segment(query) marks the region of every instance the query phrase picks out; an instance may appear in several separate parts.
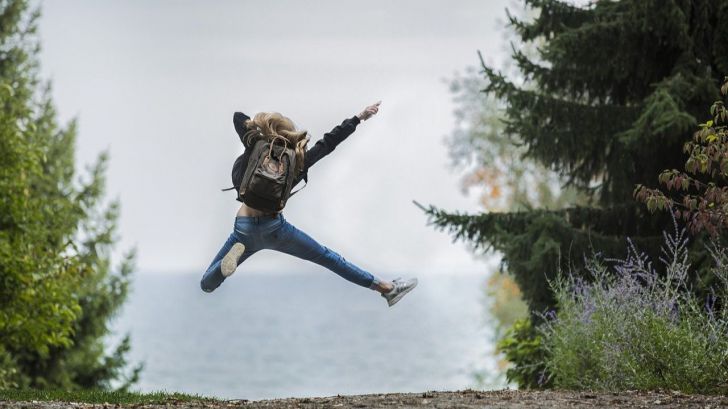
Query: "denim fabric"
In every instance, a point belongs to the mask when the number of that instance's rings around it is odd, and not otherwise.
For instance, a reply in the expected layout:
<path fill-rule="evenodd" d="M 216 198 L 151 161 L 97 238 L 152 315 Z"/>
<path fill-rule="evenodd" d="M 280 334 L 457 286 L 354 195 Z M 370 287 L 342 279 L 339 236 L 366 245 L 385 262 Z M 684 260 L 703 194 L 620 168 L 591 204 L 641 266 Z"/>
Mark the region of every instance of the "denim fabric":
<path fill-rule="evenodd" d="M 221 271 L 221 262 L 234 243 L 239 242 L 245 245 L 245 251 L 239 260 L 238 265 L 258 251 L 264 249 L 276 250 L 320 265 L 332 271 L 345 279 L 361 286 L 373 289 L 381 281 L 370 273 L 360 268 L 346 260 L 334 251 L 320 244 L 308 235 L 291 224 L 289 224 L 280 212 L 277 216 L 243 217 L 236 217 L 233 231 L 215 257 L 202 278 L 201 283 L 202 290 L 206 292 L 213 292 L 225 279 Z"/>

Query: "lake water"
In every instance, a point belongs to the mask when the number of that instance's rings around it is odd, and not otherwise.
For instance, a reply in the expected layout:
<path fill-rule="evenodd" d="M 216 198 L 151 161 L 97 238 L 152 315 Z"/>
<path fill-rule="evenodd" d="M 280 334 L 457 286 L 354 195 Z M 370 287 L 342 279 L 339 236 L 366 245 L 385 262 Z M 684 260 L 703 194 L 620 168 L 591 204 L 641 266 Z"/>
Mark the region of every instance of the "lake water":
<path fill-rule="evenodd" d="M 352 284 L 325 270 L 317 273 L 283 274 L 257 274 L 248 272 L 235 274 L 213 293 L 207 294 L 199 290 L 199 274 L 136 274 L 130 298 L 113 326 L 118 333 L 131 332 L 132 339 L 131 362 L 145 361 L 145 367 L 138 388 L 143 391 L 168 390 L 234 399 L 254 399 L 436 390 L 452 390 L 478 386 L 473 373 L 493 368 L 491 333 L 485 319 L 483 293 L 485 275 L 420 276 L 418 286 L 391 309 L 377 293 Z"/>

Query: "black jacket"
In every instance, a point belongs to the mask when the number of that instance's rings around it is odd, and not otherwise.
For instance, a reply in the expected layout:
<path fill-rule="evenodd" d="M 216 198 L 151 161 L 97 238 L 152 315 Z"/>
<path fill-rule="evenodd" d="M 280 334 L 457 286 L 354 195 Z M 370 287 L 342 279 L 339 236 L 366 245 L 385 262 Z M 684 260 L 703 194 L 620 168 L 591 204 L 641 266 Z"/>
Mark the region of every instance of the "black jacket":
<path fill-rule="evenodd" d="M 356 126 L 361 122 L 357 115 L 344 120 L 341 124 L 334 127 L 331 131 L 327 133 L 310 148 L 305 152 L 304 159 L 304 164 L 302 172 L 294 182 L 293 186 L 297 185 L 302 179 L 307 179 L 307 173 L 308 169 L 325 156 L 332 152 L 339 143 L 340 143 L 356 130 Z M 238 135 L 245 148 L 242 159 L 244 168 L 243 174 L 248 163 L 251 150 L 246 142 L 244 136 L 248 129 L 245 125 L 245 121 L 249 119 L 250 117 L 241 112 L 235 112 L 233 116 L 233 121 L 234 127 Z M 239 196 L 237 200 L 242 202 Z"/>

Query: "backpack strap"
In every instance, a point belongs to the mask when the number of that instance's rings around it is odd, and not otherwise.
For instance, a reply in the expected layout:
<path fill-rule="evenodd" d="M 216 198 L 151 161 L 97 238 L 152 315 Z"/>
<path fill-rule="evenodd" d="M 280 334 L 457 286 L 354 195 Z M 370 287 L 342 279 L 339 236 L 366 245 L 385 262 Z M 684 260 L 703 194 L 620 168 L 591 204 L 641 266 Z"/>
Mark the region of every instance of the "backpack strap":
<path fill-rule="evenodd" d="M 307 186 L 307 182 L 305 182 L 304 186 L 303 186 L 295 191 L 291 192 L 289 196 L 290 197 L 291 197 L 302 190 Z"/>
<path fill-rule="evenodd" d="M 223 189 L 220 190 L 224 192 L 227 191 L 234 190 L 235 188 L 234 186 L 229 188 Z"/>
<path fill-rule="evenodd" d="M 302 178 L 304 181 L 304 186 L 303 186 L 295 191 L 291 192 L 289 196 L 290 197 L 297 193 L 303 189 L 307 186 L 307 172 Z"/>

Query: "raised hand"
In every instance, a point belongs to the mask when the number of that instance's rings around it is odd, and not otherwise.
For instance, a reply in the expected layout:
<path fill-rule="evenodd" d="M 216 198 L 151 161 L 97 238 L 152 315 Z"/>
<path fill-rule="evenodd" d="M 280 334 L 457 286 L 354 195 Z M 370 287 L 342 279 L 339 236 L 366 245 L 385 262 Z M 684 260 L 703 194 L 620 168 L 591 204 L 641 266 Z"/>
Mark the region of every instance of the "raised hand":
<path fill-rule="evenodd" d="M 381 100 L 374 104 L 367 107 L 359 114 L 356 116 L 362 121 L 366 120 L 378 112 L 379 105 L 381 104 Z"/>

